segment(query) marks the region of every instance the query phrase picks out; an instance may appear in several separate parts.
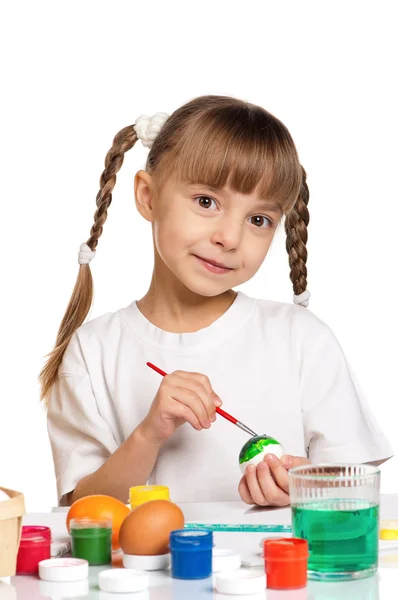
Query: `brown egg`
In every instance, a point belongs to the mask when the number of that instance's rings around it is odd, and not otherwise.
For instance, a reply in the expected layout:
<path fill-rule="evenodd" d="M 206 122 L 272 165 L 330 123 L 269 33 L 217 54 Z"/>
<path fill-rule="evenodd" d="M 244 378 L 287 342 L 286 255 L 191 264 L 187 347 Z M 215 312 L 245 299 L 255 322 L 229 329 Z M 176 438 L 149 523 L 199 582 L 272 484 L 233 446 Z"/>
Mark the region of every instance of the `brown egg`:
<path fill-rule="evenodd" d="M 153 500 L 140 505 L 136 508 L 126 517 L 121 526 L 119 535 L 120 545 L 124 553 L 135 555 L 157 555 L 169 553 L 169 541 L 170 531 L 184 528 L 184 515 L 180 508 L 175 504 L 167 500 Z"/>

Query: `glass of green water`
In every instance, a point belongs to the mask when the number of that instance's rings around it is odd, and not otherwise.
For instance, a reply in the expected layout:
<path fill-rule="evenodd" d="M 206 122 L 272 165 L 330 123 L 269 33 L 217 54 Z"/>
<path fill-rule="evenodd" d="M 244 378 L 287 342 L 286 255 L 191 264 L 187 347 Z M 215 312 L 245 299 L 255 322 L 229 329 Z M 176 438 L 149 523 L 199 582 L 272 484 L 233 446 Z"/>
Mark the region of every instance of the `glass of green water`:
<path fill-rule="evenodd" d="M 370 576 L 377 570 L 378 552 L 380 485 L 380 470 L 376 467 L 364 464 L 332 464 L 328 465 L 308 465 L 294 468 L 289 471 L 289 489 L 292 512 L 292 524 L 293 536 L 307 539 L 309 546 L 308 579 L 331 581 L 339 581 L 364 578 Z"/>

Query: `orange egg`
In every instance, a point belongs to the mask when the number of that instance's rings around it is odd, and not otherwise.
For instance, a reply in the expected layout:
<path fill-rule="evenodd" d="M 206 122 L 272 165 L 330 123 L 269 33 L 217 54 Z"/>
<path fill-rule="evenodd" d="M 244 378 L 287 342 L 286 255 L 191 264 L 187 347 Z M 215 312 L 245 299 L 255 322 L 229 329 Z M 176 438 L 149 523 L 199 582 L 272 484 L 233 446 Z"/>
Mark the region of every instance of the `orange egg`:
<path fill-rule="evenodd" d="M 76 518 L 84 518 L 99 519 L 106 518 L 112 520 L 112 547 L 114 550 L 120 548 L 119 537 L 119 533 L 122 523 L 126 517 L 130 514 L 130 510 L 127 506 L 117 499 L 106 495 L 92 495 L 81 498 L 72 504 L 68 512 L 66 521 L 68 532 L 70 528 L 70 520 Z"/>
<path fill-rule="evenodd" d="M 126 554 L 139 555 L 159 555 L 169 553 L 169 541 L 170 531 L 184 528 L 184 515 L 180 508 L 175 504 L 167 500 L 153 500 L 140 505 L 131 512 L 129 516 L 125 519 L 120 530 L 120 546 Z"/>

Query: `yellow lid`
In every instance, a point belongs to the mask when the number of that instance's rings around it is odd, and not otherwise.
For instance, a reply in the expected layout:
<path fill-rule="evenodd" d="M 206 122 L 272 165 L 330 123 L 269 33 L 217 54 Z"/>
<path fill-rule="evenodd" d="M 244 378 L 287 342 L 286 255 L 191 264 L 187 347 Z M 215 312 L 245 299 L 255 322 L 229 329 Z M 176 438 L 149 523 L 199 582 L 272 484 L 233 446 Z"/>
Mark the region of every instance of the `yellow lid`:
<path fill-rule="evenodd" d="M 155 485 L 144 485 L 142 486 L 135 486 L 130 488 L 130 505 L 132 509 L 146 502 L 153 500 L 157 500 L 161 499 L 166 500 L 170 500 L 169 493 L 169 489 L 167 486 Z"/>
<path fill-rule="evenodd" d="M 380 539 L 385 540 L 398 540 L 398 520 L 382 520 L 380 526 Z"/>

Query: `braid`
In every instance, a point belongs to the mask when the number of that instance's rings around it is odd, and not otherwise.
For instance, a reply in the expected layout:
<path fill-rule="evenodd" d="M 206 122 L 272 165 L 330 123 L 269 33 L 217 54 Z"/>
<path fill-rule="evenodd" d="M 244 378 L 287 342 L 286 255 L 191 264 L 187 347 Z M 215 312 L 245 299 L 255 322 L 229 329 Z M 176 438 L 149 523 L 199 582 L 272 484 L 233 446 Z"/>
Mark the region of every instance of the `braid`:
<path fill-rule="evenodd" d="M 307 272 L 306 263 L 308 255 L 306 245 L 308 237 L 307 227 L 310 219 L 309 212 L 307 207 L 309 199 L 309 191 L 306 179 L 306 172 L 302 166 L 302 180 L 299 195 L 292 209 L 286 216 L 285 224 L 286 240 L 286 248 L 289 256 L 290 274 L 290 278 L 293 284 L 294 294 L 298 296 L 307 289 Z"/>
<path fill-rule="evenodd" d="M 56 381 L 59 367 L 70 340 L 78 327 L 82 325 L 90 309 L 93 298 L 93 283 L 91 271 L 89 264 L 81 264 L 79 270 L 77 278 L 71 297 L 57 334 L 55 347 L 48 355 L 48 361 L 40 372 L 39 379 L 41 386 L 41 400 L 46 400 L 52 386 Z M 98 244 L 98 240 L 102 233 L 104 224 L 107 218 L 107 212 L 112 200 L 112 191 L 116 183 L 116 174 L 120 169 L 124 160 L 124 154 L 133 147 L 138 138 L 134 126 L 130 125 L 118 132 L 113 141 L 112 147 L 108 152 L 105 159 L 105 168 L 100 177 L 100 189 L 96 198 L 97 209 L 94 215 L 94 223 L 90 232 L 90 237 L 86 243 L 93 252 Z"/>
<path fill-rule="evenodd" d="M 95 250 L 103 230 L 103 226 L 107 218 L 107 212 L 112 200 L 112 191 L 116 183 L 116 174 L 120 169 L 124 161 L 124 154 L 133 147 L 138 138 L 133 126 L 127 126 L 119 132 L 114 138 L 112 147 L 108 152 L 105 159 L 105 168 L 100 177 L 100 189 L 96 197 L 97 210 L 94 215 L 94 223 L 90 232 L 90 237 L 86 243 L 91 250 Z"/>

